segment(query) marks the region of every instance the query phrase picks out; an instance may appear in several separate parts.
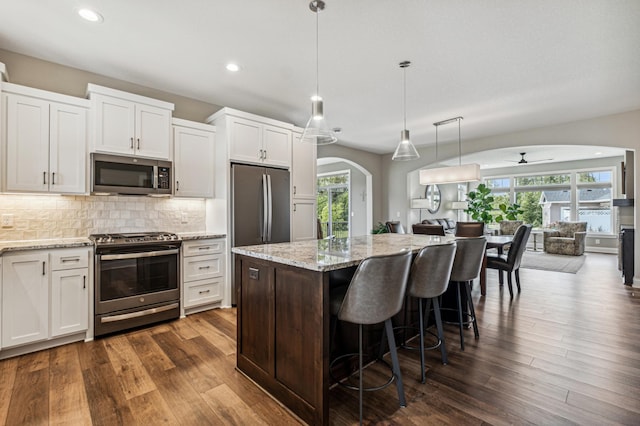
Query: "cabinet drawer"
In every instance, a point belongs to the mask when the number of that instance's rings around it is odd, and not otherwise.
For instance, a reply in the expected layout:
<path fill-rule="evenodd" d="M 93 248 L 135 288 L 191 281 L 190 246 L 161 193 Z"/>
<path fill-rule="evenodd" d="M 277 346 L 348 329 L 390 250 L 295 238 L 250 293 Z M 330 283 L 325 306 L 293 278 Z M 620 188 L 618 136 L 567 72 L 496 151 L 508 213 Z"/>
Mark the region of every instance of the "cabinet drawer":
<path fill-rule="evenodd" d="M 224 280 L 223 276 L 209 280 L 199 280 L 185 284 L 184 295 L 184 307 L 187 308 L 204 304 L 215 302 L 222 300 L 222 292 Z"/>
<path fill-rule="evenodd" d="M 79 249 L 77 250 L 61 250 L 51 251 L 51 270 L 62 270 L 80 268 L 87 268 L 89 260 L 89 249 Z"/>
<path fill-rule="evenodd" d="M 200 255 L 219 254 L 224 253 L 225 243 L 224 239 L 210 239 L 208 240 L 200 240 L 188 241 L 183 243 L 183 253 L 185 257 Z"/>
<path fill-rule="evenodd" d="M 185 283 L 186 282 L 197 280 L 207 279 L 224 275 L 224 255 L 211 255 L 207 256 L 197 256 L 185 258 L 184 263 L 184 269 L 183 274 Z"/>

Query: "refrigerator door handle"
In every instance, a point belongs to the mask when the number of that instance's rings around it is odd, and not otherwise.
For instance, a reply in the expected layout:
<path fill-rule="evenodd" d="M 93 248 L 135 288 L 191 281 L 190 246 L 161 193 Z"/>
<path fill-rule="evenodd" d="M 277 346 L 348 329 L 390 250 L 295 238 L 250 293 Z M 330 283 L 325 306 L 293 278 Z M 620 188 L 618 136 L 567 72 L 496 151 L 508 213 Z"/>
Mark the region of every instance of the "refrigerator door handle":
<path fill-rule="evenodd" d="M 272 214 L 273 210 L 272 199 L 272 195 L 271 176 L 267 174 L 266 177 L 267 177 L 268 195 L 268 223 L 267 234 L 268 242 L 271 242 L 272 236 L 272 220 L 273 222 Z"/>
<path fill-rule="evenodd" d="M 268 242 L 267 234 L 268 224 L 268 199 L 269 195 L 267 183 L 267 175 L 263 174 L 262 176 L 262 180 L 263 192 L 262 190 L 263 198 L 263 222 L 261 232 L 262 243 Z"/>

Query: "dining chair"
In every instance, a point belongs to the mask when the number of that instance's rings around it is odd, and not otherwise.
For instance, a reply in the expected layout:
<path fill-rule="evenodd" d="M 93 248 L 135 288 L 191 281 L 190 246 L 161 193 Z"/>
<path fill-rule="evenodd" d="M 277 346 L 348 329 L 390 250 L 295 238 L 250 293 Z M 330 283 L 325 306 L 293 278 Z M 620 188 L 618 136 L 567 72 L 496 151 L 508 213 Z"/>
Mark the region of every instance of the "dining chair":
<path fill-rule="evenodd" d="M 512 274 L 515 275 L 515 279 L 518 292 L 521 292 L 519 270 L 523 254 L 525 250 L 527 241 L 531 232 L 532 226 L 528 224 L 523 224 L 517 228 L 509 250 L 507 254 L 487 254 L 487 268 L 498 270 L 500 287 L 504 283 L 503 271 L 506 271 L 508 275 L 508 287 L 511 298 L 513 298 L 512 279 Z"/>
<path fill-rule="evenodd" d="M 464 350 L 464 340 L 463 329 L 465 325 L 472 324 L 474 331 L 475 338 L 479 339 L 479 334 L 475 312 L 471 295 L 471 281 L 478 277 L 485 256 L 486 242 L 486 238 L 483 236 L 479 237 L 457 238 L 456 243 L 457 247 L 450 278 L 450 283 L 456 286 L 456 295 L 458 319 L 461 349 Z M 465 305 L 468 309 L 465 313 L 463 310 L 463 296 Z M 462 318 L 466 315 L 466 320 Z"/>
<path fill-rule="evenodd" d="M 421 224 L 413 224 L 412 227 L 413 234 L 421 234 L 441 236 L 445 236 L 445 231 L 443 225 L 427 224 L 419 223 Z"/>
<path fill-rule="evenodd" d="M 386 224 L 388 233 L 393 233 L 404 234 L 406 233 L 404 228 L 402 224 L 398 221 L 387 221 Z"/>
<path fill-rule="evenodd" d="M 478 237 L 484 235 L 484 230 L 485 226 L 484 222 L 462 222 L 458 221 L 456 224 L 455 237 Z"/>
<path fill-rule="evenodd" d="M 377 390 L 387 386 L 395 380 L 400 407 L 406 406 L 406 402 L 391 319 L 401 310 L 405 296 L 406 288 L 412 260 L 412 253 L 408 249 L 395 254 L 380 256 L 372 256 L 365 259 L 359 264 L 348 287 L 343 294 L 340 290 L 331 294 L 330 309 L 335 312 L 338 320 L 358 324 L 358 353 L 343 354 L 335 358 L 330 365 L 330 376 L 332 366 L 343 358 L 358 355 L 358 386 L 354 386 L 345 381 L 338 381 L 338 384 L 347 388 L 359 391 L 360 425 L 363 418 L 363 391 Z M 384 322 L 392 363 L 392 376 L 384 385 L 373 388 L 363 388 L 363 325 L 379 324 Z"/>

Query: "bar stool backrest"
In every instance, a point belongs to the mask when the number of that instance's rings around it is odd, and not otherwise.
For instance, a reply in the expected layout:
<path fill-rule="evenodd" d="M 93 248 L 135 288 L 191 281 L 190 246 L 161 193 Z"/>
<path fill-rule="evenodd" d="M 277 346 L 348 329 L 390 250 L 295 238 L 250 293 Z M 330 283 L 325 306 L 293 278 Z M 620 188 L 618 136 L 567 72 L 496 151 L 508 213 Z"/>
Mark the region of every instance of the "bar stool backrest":
<path fill-rule="evenodd" d="M 456 243 L 445 245 L 429 246 L 422 248 L 412 263 L 407 292 L 410 296 L 418 298 L 431 298 L 439 296 L 445 292 L 448 286 L 452 269 L 454 258 L 456 251 Z"/>
<path fill-rule="evenodd" d="M 452 269 L 450 280 L 456 282 L 463 282 L 473 280 L 479 275 L 485 254 L 486 244 L 486 239 L 483 235 L 482 237 L 460 238 L 456 239 L 457 247 Z"/>
<path fill-rule="evenodd" d="M 362 261 L 356 270 L 347 290 L 344 300 L 338 314 L 340 320 L 358 324 L 376 324 L 384 321 L 394 316 L 401 310 L 406 290 L 407 281 L 410 269 L 412 257 L 412 252 L 408 250 L 390 255 L 369 257 Z"/>

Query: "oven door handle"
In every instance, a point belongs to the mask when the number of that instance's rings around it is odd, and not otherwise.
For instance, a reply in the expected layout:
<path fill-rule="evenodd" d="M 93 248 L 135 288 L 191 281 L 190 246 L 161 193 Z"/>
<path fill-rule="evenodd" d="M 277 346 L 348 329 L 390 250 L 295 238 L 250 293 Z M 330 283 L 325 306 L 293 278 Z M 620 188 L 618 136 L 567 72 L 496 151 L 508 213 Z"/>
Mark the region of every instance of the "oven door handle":
<path fill-rule="evenodd" d="M 168 305 L 167 305 L 135 312 L 124 314 L 108 316 L 101 318 L 101 323 L 105 323 L 121 321 L 144 316 L 151 315 L 180 307 L 178 303 L 173 303 Z"/>
<path fill-rule="evenodd" d="M 119 254 L 115 254 L 99 255 L 100 260 L 119 260 L 140 258 L 155 257 L 175 254 L 179 254 L 179 249 L 173 249 L 169 250 L 162 250 L 156 251 L 135 253 Z"/>

